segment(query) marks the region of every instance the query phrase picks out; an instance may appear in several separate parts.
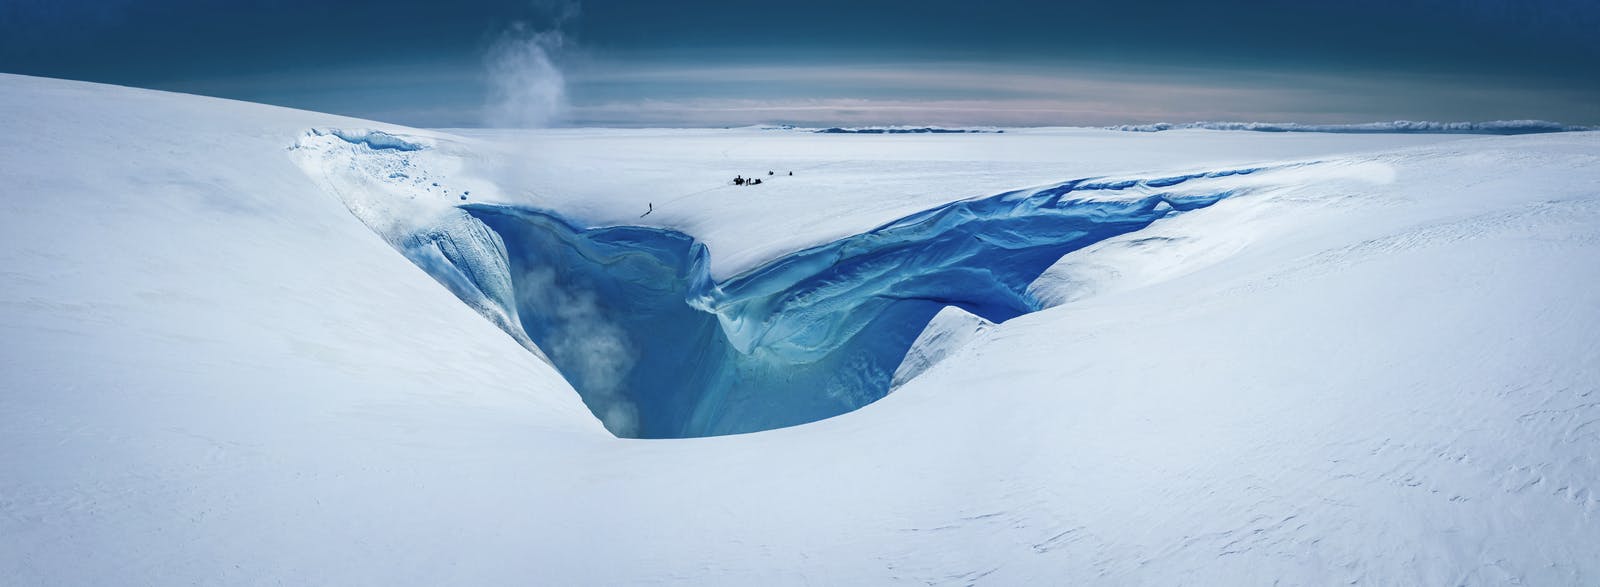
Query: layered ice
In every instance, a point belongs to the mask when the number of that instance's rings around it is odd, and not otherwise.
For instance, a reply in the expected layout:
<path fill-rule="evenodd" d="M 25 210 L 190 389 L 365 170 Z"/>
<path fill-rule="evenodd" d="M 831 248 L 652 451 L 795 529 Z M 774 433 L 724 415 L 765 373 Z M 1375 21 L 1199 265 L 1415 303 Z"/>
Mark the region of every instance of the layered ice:
<path fill-rule="evenodd" d="M 1075 192 L 1177 185 L 1187 177 L 1102 184 L 1081 181 L 953 204 L 917 214 L 855 236 L 780 258 L 720 284 L 708 273 L 709 250 L 686 234 L 666 229 L 630 226 L 583 229 L 548 211 L 502 205 L 470 204 L 463 208 L 503 240 L 523 331 L 555 364 L 615 434 L 651 438 L 704 436 L 750 432 L 809 422 L 854 410 L 885 396 L 908 349 L 935 315 L 952 306 L 991 322 L 1000 322 L 1039 308 L 1026 292 L 1029 283 L 1065 253 L 1105 238 L 1137 230 L 1170 213 L 1210 205 L 1227 193 L 1182 196 L 1160 193 L 1124 198 L 1074 198 Z M 461 267 L 463 273 L 485 273 L 477 267 Z"/>
<path fill-rule="evenodd" d="M 374 150 L 418 151 L 425 147 L 421 144 L 378 130 L 312 129 L 312 133 L 317 136 L 324 136 L 331 135 L 355 145 L 362 145 Z"/>

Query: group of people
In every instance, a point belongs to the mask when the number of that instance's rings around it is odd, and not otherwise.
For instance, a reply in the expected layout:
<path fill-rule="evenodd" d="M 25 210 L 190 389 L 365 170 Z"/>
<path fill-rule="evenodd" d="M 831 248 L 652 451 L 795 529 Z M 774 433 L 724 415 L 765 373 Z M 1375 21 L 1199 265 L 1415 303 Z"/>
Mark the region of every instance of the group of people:
<path fill-rule="evenodd" d="M 737 186 L 758 185 L 763 184 L 763 180 L 759 178 L 746 178 L 741 175 L 736 175 L 732 183 Z M 774 176 L 776 172 L 768 170 L 768 176 Z M 794 172 L 790 171 L 787 174 L 792 177 Z"/>
<path fill-rule="evenodd" d="M 763 183 L 763 179 L 755 177 L 747 178 L 737 174 L 732 183 L 738 186 L 742 186 L 759 185 Z M 640 219 L 654 212 L 653 202 L 647 202 L 647 211 L 640 215 Z M 767 176 L 773 176 L 777 174 L 773 171 L 769 170 Z M 788 171 L 787 175 L 792 177 L 794 175 L 793 171 Z M 462 195 L 463 199 L 465 199 L 465 195 Z"/>

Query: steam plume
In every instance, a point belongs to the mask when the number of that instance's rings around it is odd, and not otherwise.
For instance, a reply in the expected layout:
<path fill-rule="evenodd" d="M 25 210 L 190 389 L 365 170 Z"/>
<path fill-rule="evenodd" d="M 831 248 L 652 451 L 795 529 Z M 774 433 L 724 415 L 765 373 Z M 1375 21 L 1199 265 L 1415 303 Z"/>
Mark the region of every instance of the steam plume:
<path fill-rule="evenodd" d="M 568 45 L 567 37 L 560 28 L 577 14 L 576 4 L 564 3 L 555 7 L 557 11 L 552 29 L 536 30 L 523 23 L 515 23 L 492 44 L 484 56 L 488 83 L 488 99 L 484 113 L 485 123 L 492 127 L 529 128 L 549 127 L 559 122 L 565 114 L 568 106 L 565 77 L 559 65 L 559 58 Z"/>

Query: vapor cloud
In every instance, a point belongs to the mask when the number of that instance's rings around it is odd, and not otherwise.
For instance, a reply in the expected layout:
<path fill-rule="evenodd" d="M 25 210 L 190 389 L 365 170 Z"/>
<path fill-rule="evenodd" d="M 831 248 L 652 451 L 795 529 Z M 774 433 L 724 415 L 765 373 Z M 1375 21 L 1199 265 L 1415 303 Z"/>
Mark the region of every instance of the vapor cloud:
<path fill-rule="evenodd" d="M 636 437 L 638 429 L 638 409 L 623 391 L 635 361 L 635 353 L 624 330 L 609 319 L 593 293 L 566 282 L 549 268 L 535 268 L 524 273 L 517 290 L 518 307 L 542 317 L 548 329 L 541 347 L 582 396 L 585 402 L 609 431 L 620 437 Z"/>
<path fill-rule="evenodd" d="M 485 63 L 488 82 L 488 100 L 484 112 L 484 124 L 491 127 L 538 128 L 551 126 L 559 122 L 568 110 L 567 85 L 566 78 L 557 61 L 567 44 L 566 36 L 558 29 L 534 31 L 522 24 L 517 24 L 503 34 L 486 52 Z"/>

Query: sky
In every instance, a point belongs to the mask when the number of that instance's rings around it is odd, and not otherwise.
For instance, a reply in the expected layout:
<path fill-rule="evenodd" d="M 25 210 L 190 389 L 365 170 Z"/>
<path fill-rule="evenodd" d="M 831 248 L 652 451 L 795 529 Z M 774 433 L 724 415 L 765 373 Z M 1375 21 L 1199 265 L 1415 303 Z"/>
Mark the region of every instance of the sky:
<path fill-rule="evenodd" d="M 494 126 L 735 126 L 785 123 L 812 126 L 894 124 L 1031 126 L 1090 125 L 1208 120 L 1333 123 L 1405 119 L 1453 121 L 1540 119 L 1576 124 L 1600 125 L 1600 2 L 1592 0 L 1098 1 L 974 0 L 769 2 L 720 0 L 385 0 L 4 0 L 0 2 L 0 72 L 67 78 L 226 97 L 427 127 Z"/>

